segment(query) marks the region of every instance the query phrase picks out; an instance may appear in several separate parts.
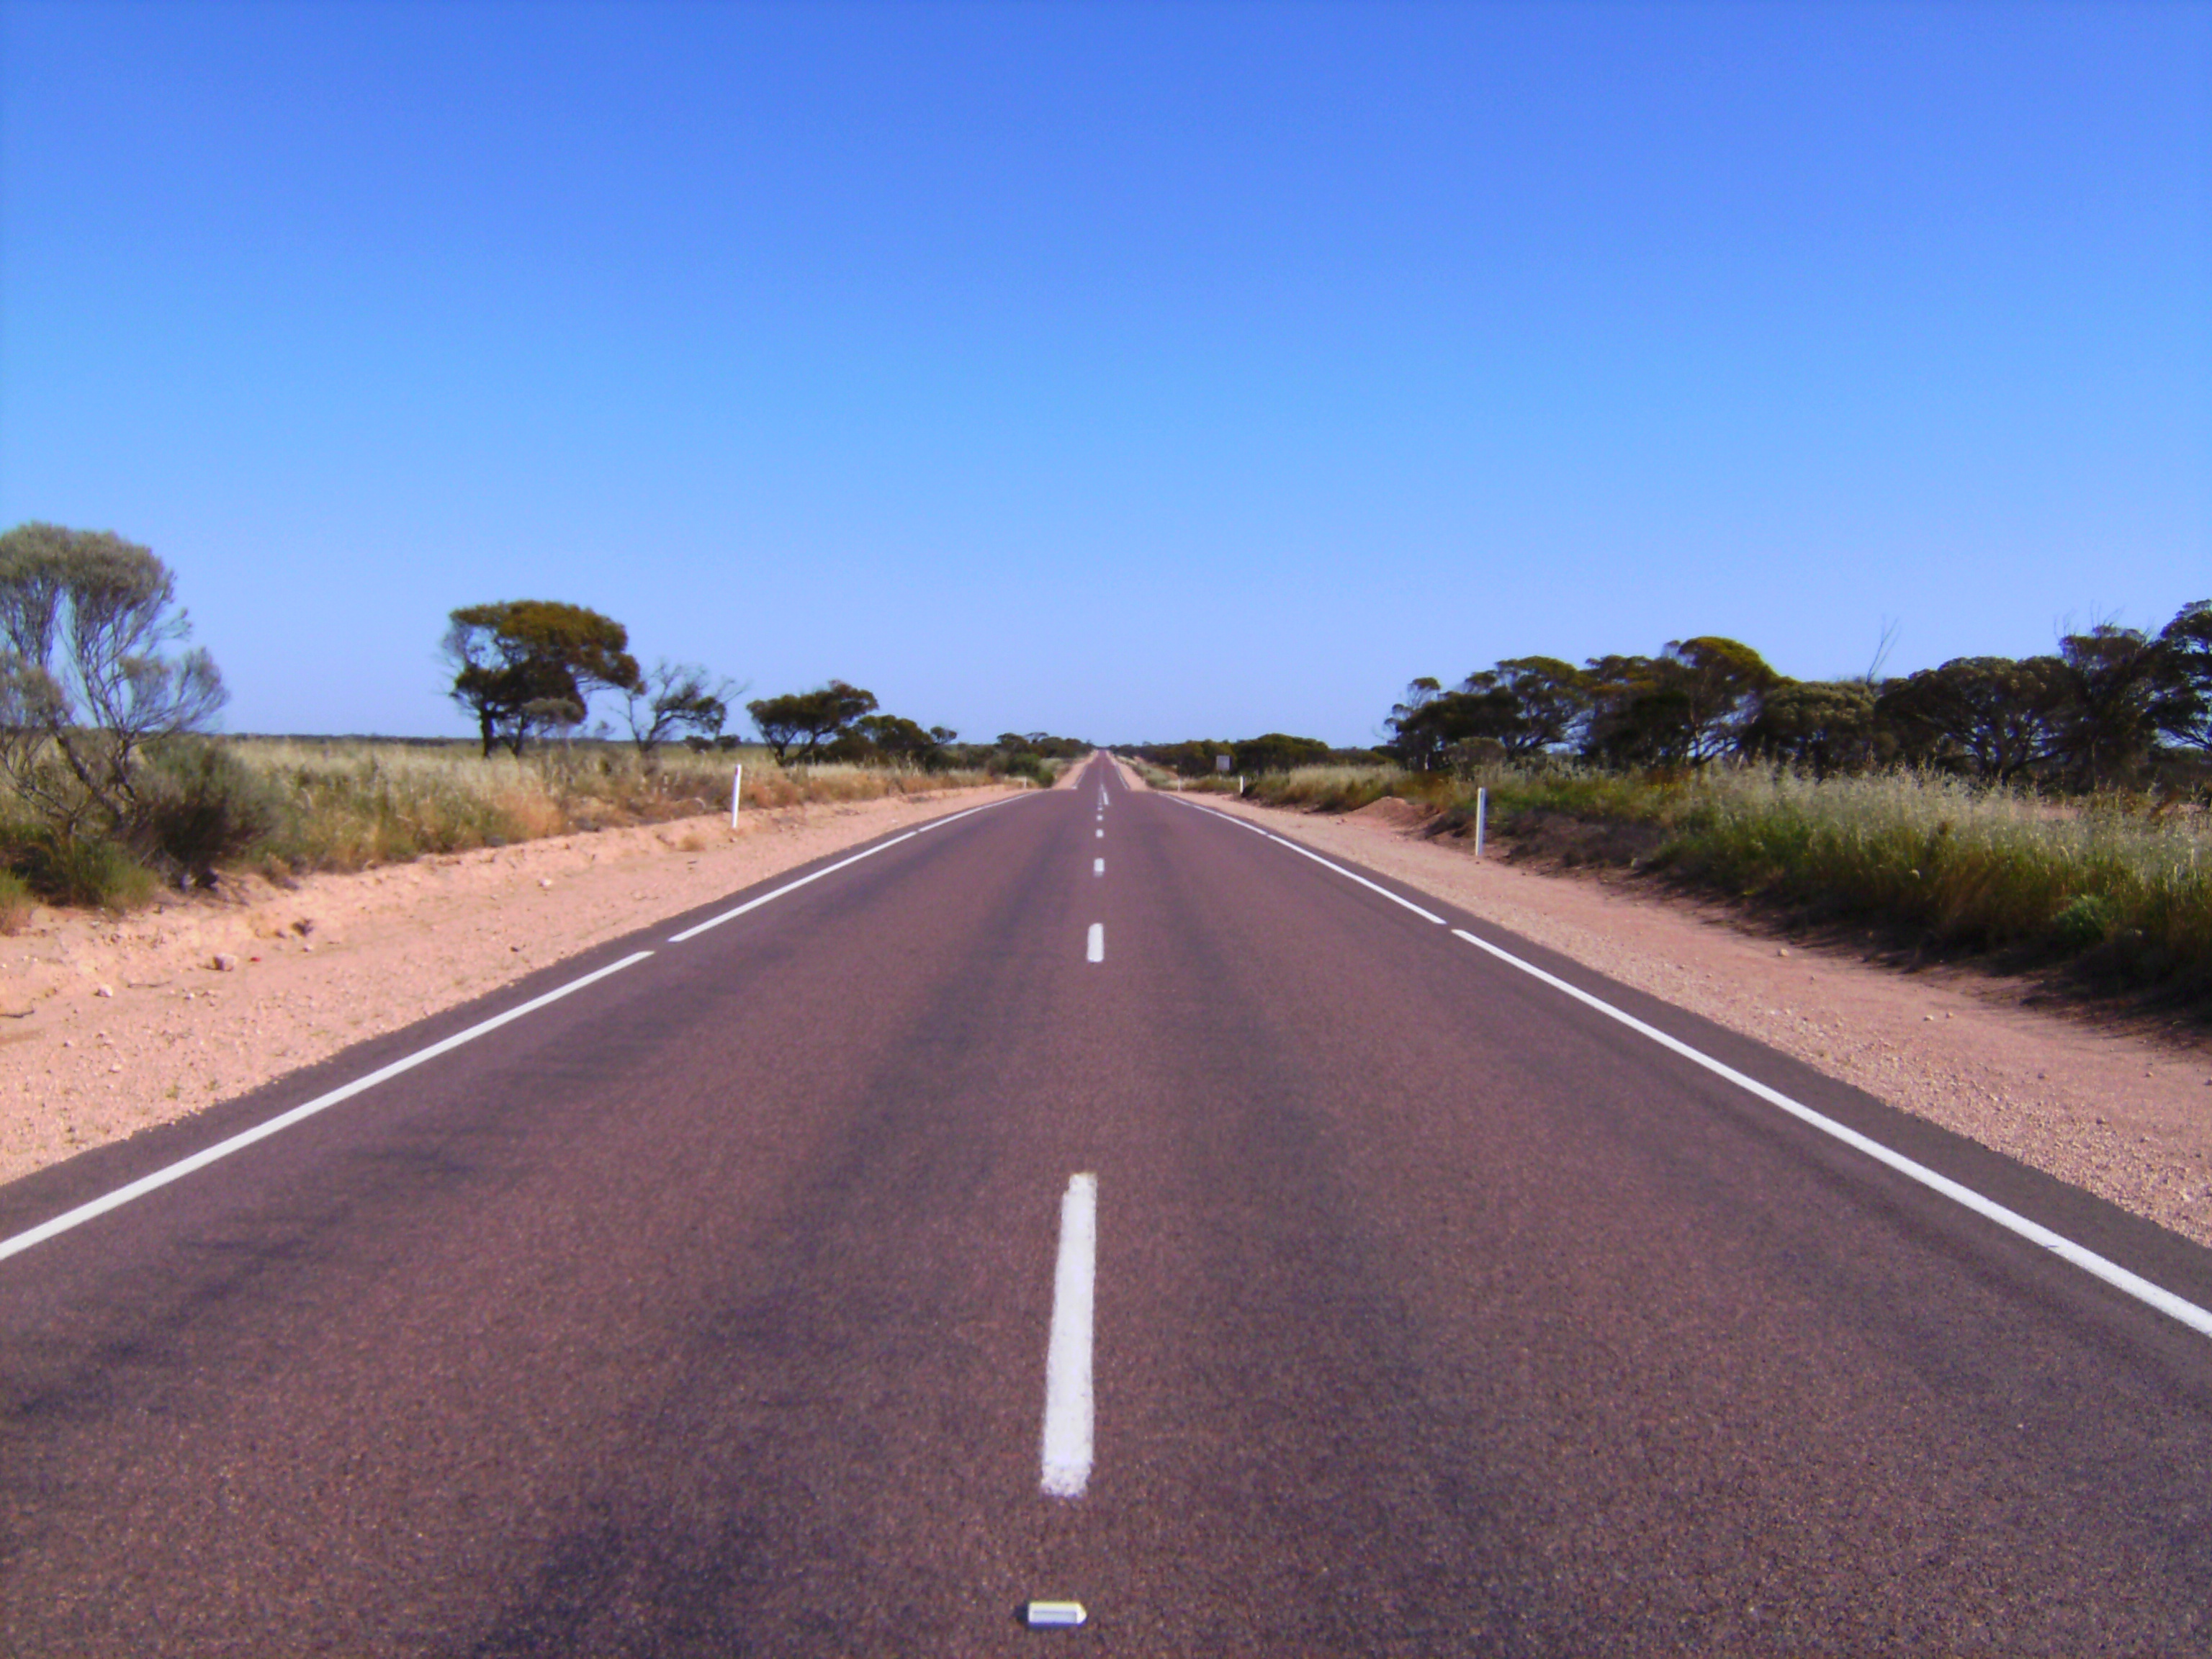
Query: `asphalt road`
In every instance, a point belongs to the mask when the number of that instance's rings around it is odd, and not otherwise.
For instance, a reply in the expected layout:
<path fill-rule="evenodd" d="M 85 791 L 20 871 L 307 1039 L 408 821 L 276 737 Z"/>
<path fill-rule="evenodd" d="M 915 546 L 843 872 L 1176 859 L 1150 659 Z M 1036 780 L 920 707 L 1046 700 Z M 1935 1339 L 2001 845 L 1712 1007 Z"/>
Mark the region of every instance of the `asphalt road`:
<path fill-rule="evenodd" d="M 2191 1244 L 1424 898 L 1424 915 L 1216 813 L 1113 783 L 1102 763 L 1081 781 L 904 837 L 679 943 L 672 939 L 787 877 L 210 1114 L 0 1188 L 3 1240 L 595 970 L 652 952 L 196 1170 L 0 1260 L 0 1652 L 44 1654 L 1486 1654 L 2212 1650 L 2212 1340 L 1453 933 L 1461 927 L 2198 1305 L 2212 1306 L 2212 1260 Z M 1060 1251 L 1064 1197 L 1076 1175 L 1096 1177 L 1088 1341 Z M 1062 1497 L 1047 1492 L 1047 1351 L 1090 1373 L 1061 1372 Z M 1081 1601 L 1082 1630 L 1033 1632 L 1017 1614 L 1032 1597 Z"/>

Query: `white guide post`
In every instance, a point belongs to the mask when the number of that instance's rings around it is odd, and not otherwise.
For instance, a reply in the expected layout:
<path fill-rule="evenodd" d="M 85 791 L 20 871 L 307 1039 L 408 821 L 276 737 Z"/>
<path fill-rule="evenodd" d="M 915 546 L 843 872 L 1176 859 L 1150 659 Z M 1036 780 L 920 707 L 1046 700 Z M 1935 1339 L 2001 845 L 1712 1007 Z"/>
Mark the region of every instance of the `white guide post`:
<path fill-rule="evenodd" d="M 738 827 L 740 803 L 740 796 L 742 780 L 742 763 L 736 766 L 732 787 L 731 813 L 731 827 L 733 830 Z"/>
<path fill-rule="evenodd" d="M 1479 858 L 1483 856 L 1486 812 L 1486 787 L 1479 787 L 1475 822 L 1475 838 L 1474 854 Z"/>

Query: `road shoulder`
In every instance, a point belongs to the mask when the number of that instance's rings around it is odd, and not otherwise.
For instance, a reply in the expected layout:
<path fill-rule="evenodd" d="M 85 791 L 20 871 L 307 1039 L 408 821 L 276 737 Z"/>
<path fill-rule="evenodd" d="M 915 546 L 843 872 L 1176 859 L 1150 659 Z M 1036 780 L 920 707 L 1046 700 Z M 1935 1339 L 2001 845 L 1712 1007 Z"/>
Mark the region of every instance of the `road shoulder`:
<path fill-rule="evenodd" d="M 1838 950 L 1785 944 L 1713 908 L 1638 891 L 1620 883 L 1517 867 L 1425 839 L 1389 814 L 1323 816 L 1207 795 L 1203 805 L 1255 822 L 1317 851 L 1358 864 L 1778 1050 L 1897 1109 L 1954 1131 L 2209 1247 L 2212 1245 L 2212 1058 L 2194 1047 L 2099 1030 L 2079 1018 L 2020 1005 L 2022 986 L 1963 970 L 1927 969 L 1906 974 Z"/>

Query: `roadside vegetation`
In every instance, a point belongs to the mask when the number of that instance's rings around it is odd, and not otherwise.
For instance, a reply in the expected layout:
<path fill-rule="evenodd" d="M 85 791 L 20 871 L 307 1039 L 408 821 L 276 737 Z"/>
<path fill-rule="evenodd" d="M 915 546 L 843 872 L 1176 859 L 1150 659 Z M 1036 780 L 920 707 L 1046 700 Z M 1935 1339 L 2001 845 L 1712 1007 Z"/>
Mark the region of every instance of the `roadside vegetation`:
<path fill-rule="evenodd" d="M 483 757 L 469 744 L 241 738 L 222 743 L 266 828 L 253 852 L 270 874 L 354 870 L 437 854 L 728 811 L 733 766 L 743 765 L 742 811 L 855 801 L 977 787 L 994 781 L 981 769 L 929 773 L 840 764 L 784 768 L 760 746 L 700 752 L 678 749 L 647 762 L 620 744 L 586 741 L 523 757 Z"/>
<path fill-rule="evenodd" d="M 1431 811 L 1430 834 L 1464 838 L 1473 834 L 1478 787 L 1486 791 L 1488 830 L 1508 855 L 1647 871 L 1705 891 L 1778 908 L 1804 923 L 1870 920 L 1945 953 L 1998 952 L 2023 964 L 2066 963 L 2109 983 L 2212 996 L 2212 824 L 2198 803 L 2112 793 L 2057 802 L 2033 792 L 1922 772 L 1898 771 L 1820 779 L 1737 763 L 1670 776 L 1625 776 L 1567 764 L 1536 767 L 1498 763 L 1463 774 L 1408 772 L 1393 764 L 1300 769 L 1249 780 L 1247 793 L 1267 804 L 1345 813 L 1395 796 Z M 1187 787 L 1213 791 L 1236 786 L 1203 779 Z"/>
<path fill-rule="evenodd" d="M 222 737 L 211 731 L 228 695 L 214 662 L 193 647 L 173 574 L 150 550 L 112 535 L 32 522 L 0 534 L 0 932 L 20 931 L 38 902 L 129 909 L 167 889 L 216 885 L 226 871 L 349 871 L 422 856 L 728 810 L 733 766 L 744 766 L 743 807 L 761 810 L 971 787 L 1013 780 L 1047 785 L 1089 744 L 1038 732 L 962 744 L 955 732 L 880 712 L 874 695 L 845 683 L 746 704 L 763 741 L 749 746 L 724 730 L 741 688 L 696 665 L 664 660 L 641 668 L 621 623 L 581 606 L 546 600 L 504 601 L 455 609 L 442 643 L 449 696 L 477 729 L 474 740 Z M 588 723 L 595 701 L 612 716 Z"/>
<path fill-rule="evenodd" d="M 1656 656 L 1595 658 L 1581 667 L 1540 656 L 1506 659 L 1447 689 L 1435 678 L 1415 679 L 1383 722 L 1389 735 L 1370 751 L 1337 750 L 1275 732 L 1249 742 L 1139 744 L 1134 756 L 1189 788 L 1244 792 L 1271 804 L 1343 813 L 1393 795 L 1432 809 L 1431 834 L 1470 833 L 1478 790 L 1487 791 L 1488 827 L 1509 854 L 1650 870 L 1693 889 L 1777 908 L 1800 920 L 1865 921 L 1942 952 L 2001 952 L 2009 962 L 2063 963 L 2103 986 L 2154 988 L 2212 1001 L 2212 606 L 2198 601 L 2154 633 L 2105 623 L 2062 638 L 2048 657 L 1959 659 L 1909 676 L 1800 683 L 1776 674 L 1750 647 L 1716 636 L 1671 642 Z"/>

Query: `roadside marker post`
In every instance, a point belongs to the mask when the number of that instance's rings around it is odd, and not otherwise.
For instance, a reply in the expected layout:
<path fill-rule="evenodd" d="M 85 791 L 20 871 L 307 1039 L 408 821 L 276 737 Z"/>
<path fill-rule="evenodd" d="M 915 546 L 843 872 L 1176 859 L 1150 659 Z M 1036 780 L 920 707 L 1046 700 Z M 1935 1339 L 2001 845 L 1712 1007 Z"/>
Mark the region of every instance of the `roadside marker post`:
<path fill-rule="evenodd" d="M 1478 858 L 1483 857 L 1486 813 L 1486 787 L 1478 787 L 1475 821 L 1474 855 Z"/>
<path fill-rule="evenodd" d="M 733 780 L 731 813 L 731 829 L 735 830 L 738 824 L 742 778 L 742 763 L 736 766 Z"/>

